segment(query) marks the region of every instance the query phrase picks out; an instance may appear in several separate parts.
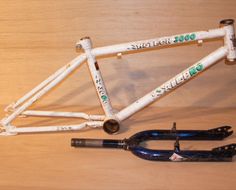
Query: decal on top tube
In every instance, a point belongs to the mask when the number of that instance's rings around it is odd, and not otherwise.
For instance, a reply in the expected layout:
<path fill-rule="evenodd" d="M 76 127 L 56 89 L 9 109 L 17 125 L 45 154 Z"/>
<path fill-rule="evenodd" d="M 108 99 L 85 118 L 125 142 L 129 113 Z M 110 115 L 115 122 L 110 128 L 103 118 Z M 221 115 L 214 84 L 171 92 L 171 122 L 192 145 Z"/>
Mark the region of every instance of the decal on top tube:
<path fill-rule="evenodd" d="M 137 50 L 139 49 L 150 48 L 163 45 L 172 44 L 174 42 L 174 38 L 162 38 L 158 40 L 154 40 L 149 42 L 136 44 L 132 44 L 131 47 L 127 48 L 130 50 Z"/>
<path fill-rule="evenodd" d="M 176 43 L 180 43 L 189 41 L 194 40 L 196 39 L 196 35 L 195 33 L 191 33 L 191 34 L 182 35 L 173 37 L 166 37 L 155 40 L 154 40 L 147 42 L 141 43 L 131 44 L 131 47 L 126 48 L 129 50 L 137 50 L 146 48 L 150 48 L 158 46 L 171 44 Z"/>
<path fill-rule="evenodd" d="M 175 40 L 173 41 L 176 42 L 174 43 L 187 41 L 194 40 L 196 39 L 196 34 L 194 33 L 190 34 L 183 35 L 177 36 L 175 36 Z"/>

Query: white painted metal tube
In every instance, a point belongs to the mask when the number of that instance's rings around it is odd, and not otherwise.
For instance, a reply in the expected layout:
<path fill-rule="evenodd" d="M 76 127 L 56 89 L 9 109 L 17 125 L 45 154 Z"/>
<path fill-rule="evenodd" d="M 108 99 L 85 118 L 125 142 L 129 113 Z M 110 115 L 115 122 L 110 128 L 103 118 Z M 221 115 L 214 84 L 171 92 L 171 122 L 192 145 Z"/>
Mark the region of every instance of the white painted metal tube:
<path fill-rule="evenodd" d="M 87 57 L 87 61 L 89 70 L 95 87 L 98 97 L 106 116 L 109 118 L 110 117 L 112 117 L 113 113 L 113 111 L 109 97 L 106 89 L 105 84 L 100 71 L 99 66 L 94 56 L 91 51 L 92 47 L 92 43 L 90 38 L 86 37 L 87 38 L 81 39 L 80 43 L 85 52 L 85 53 Z"/>
<path fill-rule="evenodd" d="M 124 120 L 153 102 L 163 96 L 172 91 L 177 87 L 182 84 L 186 82 L 195 76 L 196 76 L 207 68 L 212 65 L 217 61 L 221 59 L 227 55 L 227 47 L 221 47 L 195 64 L 185 70 L 166 82 L 141 98 L 116 114 L 116 116 L 120 121 Z"/>
<path fill-rule="evenodd" d="M 226 31 L 226 34 L 224 38 L 224 43 L 227 48 L 228 48 L 228 52 L 227 59 L 228 61 L 232 62 L 236 61 L 236 47 L 235 34 L 234 27 L 233 25 L 229 25 L 224 27 Z"/>
<path fill-rule="evenodd" d="M 50 90 L 56 85 L 60 82 L 76 68 L 83 62 L 84 62 L 86 58 L 85 54 L 81 55 L 74 61 L 76 62 L 72 62 L 71 65 L 68 65 L 66 70 L 62 73 L 55 79 L 50 83 L 42 89 L 36 94 L 27 101 L 22 105 L 19 107 L 11 114 L 7 117 L 5 118 L 1 121 L 2 125 L 7 125 L 15 118 L 31 105 L 36 101 Z"/>
<path fill-rule="evenodd" d="M 42 111 L 30 110 L 26 110 L 28 111 L 24 111 L 21 115 L 31 116 L 35 116 L 52 117 L 63 117 L 76 118 L 80 118 L 88 120 L 95 120 L 102 121 L 106 118 L 105 117 L 104 115 L 89 115 L 85 113 L 79 112 L 63 112 L 47 111 Z"/>
<path fill-rule="evenodd" d="M 86 127 L 101 127 L 103 122 L 97 122 L 93 121 L 95 122 L 85 122 L 78 125 L 72 125 L 54 126 L 47 126 L 33 127 L 29 127 L 13 128 L 8 131 L 8 133 L 13 133 L 11 134 L 20 133 L 26 133 L 43 132 L 48 132 L 65 131 L 73 131 L 80 130 Z"/>
<path fill-rule="evenodd" d="M 186 43 L 194 41 L 210 39 L 219 37 L 223 37 L 225 35 L 225 31 L 224 27 L 222 28 L 209 30 L 207 31 L 202 31 L 186 33 L 163 37 L 150 39 L 146 40 L 132 42 L 102 47 L 100 47 L 92 49 L 92 54 L 95 56 L 101 56 L 105 55 L 114 54 L 125 52 L 138 50 L 157 47 L 165 46 L 169 45 L 167 46 L 178 44 Z"/>
<path fill-rule="evenodd" d="M 74 64 L 81 59 L 79 55 L 78 57 L 77 57 L 61 68 L 51 75 L 46 79 L 30 91 L 22 97 L 15 102 L 14 102 L 5 108 L 5 111 L 9 111 L 8 110 L 17 108 L 18 106 L 28 99 L 37 92 L 44 87 L 49 83 L 59 76 L 62 73 L 71 65 Z"/>

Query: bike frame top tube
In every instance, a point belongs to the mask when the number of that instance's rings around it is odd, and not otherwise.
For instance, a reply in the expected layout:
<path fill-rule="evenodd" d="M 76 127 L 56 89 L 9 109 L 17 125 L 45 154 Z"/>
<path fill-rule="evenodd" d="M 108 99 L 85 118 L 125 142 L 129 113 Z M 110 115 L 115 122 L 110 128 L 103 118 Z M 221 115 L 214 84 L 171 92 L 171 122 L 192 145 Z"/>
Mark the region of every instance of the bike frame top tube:
<path fill-rule="evenodd" d="M 187 43 L 202 40 L 224 37 L 226 33 L 224 28 L 220 28 L 218 29 L 214 29 L 206 31 L 191 32 L 189 33 L 180 34 L 169 36 L 162 37 L 139 41 L 137 41 L 126 43 L 109 46 L 101 47 L 92 49 L 92 53 L 96 56 L 100 56 L 114 54 L 127 52 L 132 51 L 132 52 L 143 49 L 160 47 L 165 46 L 169 46 L 173 45 Z"/>

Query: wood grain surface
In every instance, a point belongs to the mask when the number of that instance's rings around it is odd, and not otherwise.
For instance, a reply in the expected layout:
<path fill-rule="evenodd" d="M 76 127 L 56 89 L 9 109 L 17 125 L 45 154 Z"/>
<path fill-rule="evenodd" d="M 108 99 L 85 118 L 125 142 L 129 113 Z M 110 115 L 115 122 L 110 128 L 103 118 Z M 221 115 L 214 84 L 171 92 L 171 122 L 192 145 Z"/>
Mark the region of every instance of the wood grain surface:
<path fill-rule="evenodd" d="M 143 111 L 123 123 L 120 134 L 111 136 L 106 134 L 101 129 L 69 133 L 62 133 L 30 135 L 20 135 L 0 138 L 0 189 L 9 190 L 16 190 L 20 189 L 29 190 L 72 190 L 79 189 L 83 190 L 92 189 L 112 189 L 163 190 L 168 190 L 172 189 L 181 190 L 189 189 L 196 190 L 202 189 L 209 190 L 234 190 L 236 185 L 236 161 L 227 163 L 189 163 L 153 162 L 140 159 L 129 152 L 124 150 L 92 149 L 77 149 L 70 147 L 70 138 L 108 138 L 121 139 L 126 138 L 137 132 L 148 129 L 170 129 L 173 121 L 177 121 L 177 129 L 208 129 L 218 127 L 224 125 L 232 125 L 234 130 L 236 126 L 235 116 L 236 109 L 224 108 L 157 108 L 153 107 Z M 181 142 L 181 149 L 209 149 L 226 144 L 236 142 L 236 137 L 234 135 L 225 140 L 213 142 L 208 141 L 204 142 Z M 59 125 L 67 123 L 78 123 L 78 120 L 53 119 L 26 118 L 22 118 L 16 123 L 22 126 L 55 124 Z M 173 149 L 173 141 L 164 142 L 160 141 L 150 143 L 148 147 L 155 148 L 160 148 Z M 95 113 L 101 113 L 100 109 L 91 106 L 81 108 L 85 111 Z M 76 107 L 67 107 L 62 110 L 76 110 Z"/>

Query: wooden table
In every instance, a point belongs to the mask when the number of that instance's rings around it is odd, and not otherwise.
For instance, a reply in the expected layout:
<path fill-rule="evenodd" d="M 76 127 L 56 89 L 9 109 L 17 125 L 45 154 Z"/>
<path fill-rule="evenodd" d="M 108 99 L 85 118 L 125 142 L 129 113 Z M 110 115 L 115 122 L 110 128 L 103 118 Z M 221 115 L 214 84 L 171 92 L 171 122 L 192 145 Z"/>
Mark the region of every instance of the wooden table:
<path fill-rule="evenodd" d="M 105 134 L 101 129 L 67 133 L 29 134 L 4 137 L 0 137 L 0 189 L 4 190 L 13 189 L 35 190 L 36 189 L 44 190 L 48 189 L 52 190 L 57 189 L 61 190 L 84 189 L 151 189 L 155 190 L 184 189 L 212 189 L 217 190 L 228 189 L 235 189 L 236 183 L 236 162 L 222 163 L 186 163 L 154 162 L 143 160 L 136 157 L 127 151 L 119 150 L 95 149 L 77 149 L 70 147 L 70 139 L 74 137 L 107 138 L 125 138 L 139 131 L 147 129 L 169 129 L 173 121 L 177 121 L 177 129 L 206 129 L 213 128 L 227 124 L 236 127 L 236 118 L 235 120 L 236 108 L 150 108 L 143 111 L 124 122 L 120 134 L 112 136 Z M 230 143 L 236 142 L 236 138 L 234 134 L 233 136 L 221 142 L 181 142 L 181 149 L 208 149 Z M 38 125 L 74 123 L 79 121 L 60 119 L 54 120 L 46 118 L 23 118 L 16 122 L 22 126 L 31 124 Z M 152 147 L 173 148 L 173 142 L 153 142 L 148 145 Z M 101 112 L 100 109 L 93 107 L 82 108 L 88 112 Z M 71 107 L 62 110 L 77 110 Z"/>

